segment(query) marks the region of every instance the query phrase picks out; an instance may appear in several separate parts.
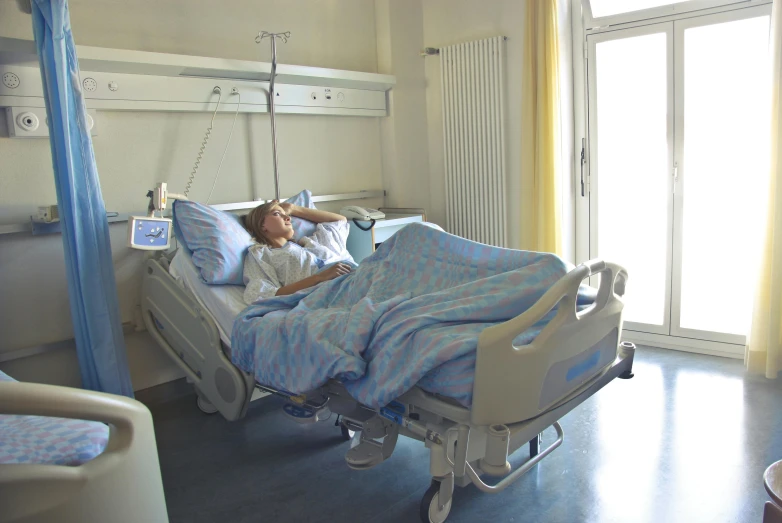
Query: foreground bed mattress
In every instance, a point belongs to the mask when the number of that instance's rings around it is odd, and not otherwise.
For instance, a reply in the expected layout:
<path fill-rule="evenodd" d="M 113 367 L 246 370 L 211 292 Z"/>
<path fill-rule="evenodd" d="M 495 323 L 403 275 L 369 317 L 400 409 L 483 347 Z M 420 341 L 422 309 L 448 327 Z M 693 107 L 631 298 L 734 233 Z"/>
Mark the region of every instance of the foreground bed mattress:
<path fill-rule="evenodd" d="M 22 463 L 29 464 L 80 465 L 91 460 L 103 452 L 108 442 L 109 436 L 109 427 L 102 423 L 61 418 L 38 416 L 0 415 L 0 464 Z M 15 381 L 0 370 L 0 381 Z"/>

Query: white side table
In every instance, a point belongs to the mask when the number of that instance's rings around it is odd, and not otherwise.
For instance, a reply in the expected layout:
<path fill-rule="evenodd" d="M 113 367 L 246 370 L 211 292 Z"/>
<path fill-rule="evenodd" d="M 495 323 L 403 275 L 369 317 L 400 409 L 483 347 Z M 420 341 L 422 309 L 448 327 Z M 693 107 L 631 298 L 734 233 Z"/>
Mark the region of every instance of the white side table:
<path fill-rule="evenodd" d="M 411 223 L 424 221 L 424 214 L 386 214 L 385 218 L 380 220 L 376 220 L 374 227 L 365 231 L 360 228 L 352 220 L 348 220 L 350 225 L 350 230 L 347 242 L 347 247 L 348 251 L 357 263 L 373 253 L 377 245 L 379 245 L 405 226 Z M 357 221 L 362 227 L 367 228 L 371 225 L 371 221 Z"/>

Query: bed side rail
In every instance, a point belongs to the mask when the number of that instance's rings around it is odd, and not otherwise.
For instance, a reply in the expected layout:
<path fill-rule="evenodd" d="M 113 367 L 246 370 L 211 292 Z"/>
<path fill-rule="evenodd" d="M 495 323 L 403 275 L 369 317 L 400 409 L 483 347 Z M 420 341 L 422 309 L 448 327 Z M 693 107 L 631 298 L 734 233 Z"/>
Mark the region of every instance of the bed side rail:
<path fill-rule="evenodd" d="M 66 523 L 81 521 L 110 521 L 120 523 L 143 521 L 153 523 L 168 522 L 152 418 L 148 409 L 136 400 L 116 395 L 67 387 L 29 383 L 0 382 L 0 414 L 47 416 L 103 422 L 111 425 L 110 439 L 103 453 L 78 467 L 42 464 L 0 464 L 0 521 L 55 521 Z"/>
<path fill-rule="evenodd" d="M 252 380 L 248 380 L 240 370 L 233 365 L 223 351 L 218 329 L 213 319 L 203 310 L 199 303 L 182 288 L 159 262 L 153 259 L 146 262 L 142 286 L 142 314 L 147 329 L 158 344 L 183 370 L 199 392 L 228 420 L 240 419 L 246 411 L 252 392 Z"/>
<path fill-rule="evenodd" d="M 537 416 L 554 406 L 609 367 L 616 358 L 621 335 L 623 302 L 620 298 L 624 293 L 627 277 L 627 271 L 619 265 L 592 260 L 576 267 L 557 282 L 529 309 L 520 315 L 502 324 L 487 328 L 481 333 L 478 344 L 471 416 L 473 424 L 514 423 Z M 594 305 L 581 312 L 577 312 L 578 289 L 585 278 L 600 274 L 600 283 Z M 513 345 L 514 338 L 531 327 L 558 305 L 557 313 L 531 343 L 517 347 Z"/>

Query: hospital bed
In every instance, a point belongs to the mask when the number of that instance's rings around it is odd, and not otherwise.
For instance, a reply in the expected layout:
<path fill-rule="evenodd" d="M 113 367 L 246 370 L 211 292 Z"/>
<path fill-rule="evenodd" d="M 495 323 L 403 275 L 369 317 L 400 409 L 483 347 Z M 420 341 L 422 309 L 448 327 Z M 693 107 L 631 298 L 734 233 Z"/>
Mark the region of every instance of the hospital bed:
<path fill-rule="evenodd" d="M 51 523 L 111 522 L 120 523 L 164 523 L 168 520 L 151 413 L 145 406 L 137 401 L 116 395 L 59 386 L 17 382 L 0 372 L 0 522 Z"/>
<path fill-rule="evenodd" d="M 617 377 L 631 378 L 635 346 L 620 342 L 622 326 L 622 300 L 628 275 L 623 268 L 596 260 L 578 266 L 555 283 L 529 310 L 504 323 L 486 328 L 479 337 L 471 408 L 415 387 L 382 409 L 371 409 L 356 402 L 339 382 L 333 380 L 308 395 L 295 396 L 255 383 L 253 377 L 234 366 L 230 359 L 230 334 L 233 320 L 244 306 L 241 286 L 216 286 L 203 284 L 187 254 L 181 250 L 146 261 L 142 292 L 142 310 L 147 329 L 166 352 L 177 361 L 195 387 L 201 409 L 218 411 L 229 421 L 244 417 L 254 389 L 277 394 L 314 409 L 325 405 L 342 419 L 343 434 L 353 436 L 345 459 L 350 467 L 359 470 L 373 467 L 391 456 L 399 434 L 422 441 L 430 451 L 430 472 L 433 480 L 420 505 L 422 521 L 444 522 L 450 510 L 454 487 L 472 484 L 486 493 L 501 492 L 563 443 L 563 430 L 557 421 Z M 578 313 L 577 297 L 582 281 L 596 275 L 600 281 L 594 305 Z M 534 325 L 558 304 L 557 312 L 531 344 L 514 348 L 514 338 Z M 507 457 L 529 442 L 531 458 L 512 472 Z M 558 437 L 547 449 L 539 449 L 541 433 L 552 426 Z M 483 475 L 504 477 L 493 486 L 484 481 Z"/>

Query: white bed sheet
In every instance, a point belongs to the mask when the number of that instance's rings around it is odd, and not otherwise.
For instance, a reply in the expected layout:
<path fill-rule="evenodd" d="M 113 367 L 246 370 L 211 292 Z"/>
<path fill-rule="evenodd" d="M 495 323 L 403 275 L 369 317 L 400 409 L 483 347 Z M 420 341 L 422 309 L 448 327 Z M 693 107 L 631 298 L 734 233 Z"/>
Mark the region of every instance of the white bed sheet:
<path fill-rule="evenodd" d="M 190 255 L 184 249 L 179 249 L 170 264 L 169 272 L 182 286 L 193 294 L 198 302 L 213 318 L 217 324 L 221 339 L 226 346 L 230 347 L 232 327 L 237 316 L 247 306 L 243 298 L 245 286 L 236 285 L 208 285 L 201 280 L 199 272 L 193 263 Z"/>

